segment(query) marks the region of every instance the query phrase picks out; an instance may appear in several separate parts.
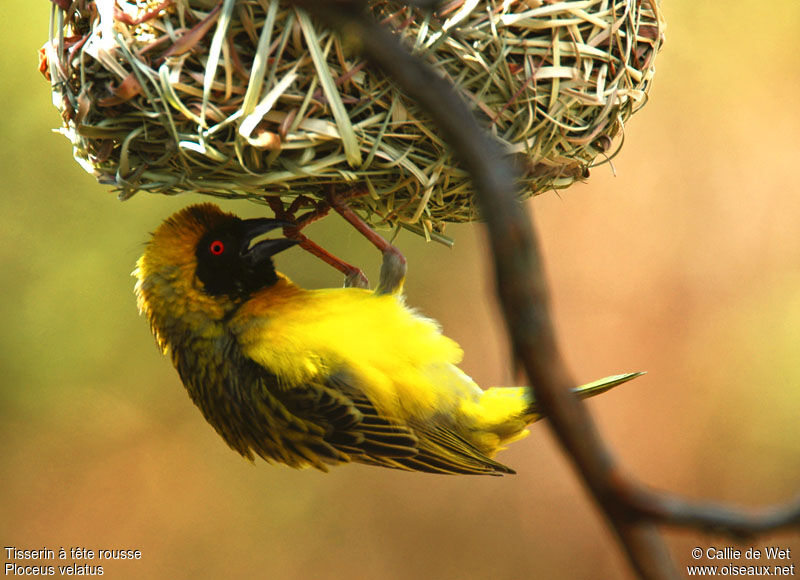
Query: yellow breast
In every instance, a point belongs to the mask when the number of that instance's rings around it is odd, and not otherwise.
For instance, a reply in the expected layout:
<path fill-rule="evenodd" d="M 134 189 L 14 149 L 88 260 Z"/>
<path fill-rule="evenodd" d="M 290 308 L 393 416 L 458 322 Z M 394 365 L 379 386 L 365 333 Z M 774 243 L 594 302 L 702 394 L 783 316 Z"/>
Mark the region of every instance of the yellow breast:
<path fill-rule="evenodd" d="M 325 377 L 332 373 L 345 371 L 358 381 L 358 385 L 385 414 L 401 418 L 427 416 L 437 410 L 447 412 L 458 406 L 464 397 L 471 398 L 482 393 L 475 383 L 454 366 L 461 360 L 462 351 L 454 341 L 442 335 L 437 324 L 406 307 L 398 295 L 378 295 L 366 290 L 351 288 L 312 290 L 301 289 L 282 279 L 278 284 L 260 293 L 241 308 L 232 325 L 245 354 L 278 376 L 286 388 Z"/>

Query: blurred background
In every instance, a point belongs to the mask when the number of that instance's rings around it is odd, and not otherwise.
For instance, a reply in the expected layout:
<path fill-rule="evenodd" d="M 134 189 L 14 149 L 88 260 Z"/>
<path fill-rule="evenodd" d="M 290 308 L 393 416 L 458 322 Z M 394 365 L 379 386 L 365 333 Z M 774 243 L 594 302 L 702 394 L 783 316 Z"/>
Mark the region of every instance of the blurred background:
<path fill-rule="evenodd" d="M 158 353 L 145 321 L 137 315 L 130 273 L 148 235 L 167 215 L 199 198 L 138 195 L 124 204 L 76 165 L 67 140 L 50 131 L 60 123 L 46 82 L 36 70 L 36 51 L 46 38 L 50 2 L 2 2 L 1 21 L 14 24 L 0 39 L 5 114 L 0 116 L 0 369 L 0 540 L 3 546 L 141 549 L 141 561 L 105 564 L 106 577 L 129 578 L 632 578 L 623 555 L 543 422 L 532 427 L 533 435 L 500 455 L 519 475 L 499 478 L 430 476 L 359 466 L 340 467 L 327 474 L 247 462 L 229 450 L 192 405 L 170 363 Z M 796 45 L 800 8 L 797 0 L 709 2 L 670 0 L 663 4 L 669 24 L 650 103 L 627 123 L 625 146 L 613 165 L 595 169 L 588 183 L 529 201 L 544 247 L 562 345 L 576 379 L 583 382 L 621 371 L 646 370 L 648 375 L 589 403 L 602 431 L 626 468 L 651 485 L 691 496 L 756 506 L 788 498 L 800 489 L 800 190 L 800 53 Z M 441 324 L 465 348 L 464 370 L 485 386 L 514 382 L 503 326 L 498 316 L 481 226 L 449 227 L 456 244 L 452 251 L 403 232 L 396 242 L 409 258 L 408 302 Z M 667 536 L 676 561 L 689 564 L 691 547 L 771 545 L 793 548 L 793 563 L 800 567 L 800 537 L 786 532 L 742 544 L 711 534 L 671 530 Z M 308 231 L 323 244 L 377 276 L 379 255 L 333 216 Z M 340 275 L 299 252 L 280 258 L 279 266 L 303 286 L 338 286 Z M 259 215 L 258 206 L 240 202 L 225 206 L 245 215 Z"/>

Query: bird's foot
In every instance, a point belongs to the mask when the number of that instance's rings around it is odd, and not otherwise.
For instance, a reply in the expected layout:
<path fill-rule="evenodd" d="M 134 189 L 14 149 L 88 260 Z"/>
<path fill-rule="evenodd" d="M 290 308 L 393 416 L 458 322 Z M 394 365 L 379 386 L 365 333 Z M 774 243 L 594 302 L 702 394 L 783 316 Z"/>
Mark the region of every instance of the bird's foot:
<path fill-rule="evenodd" d="M 379 294 L 392 294 L 400 291 L 404 282 L 407 268 L 406 259 L 400 251 L 381 236 L 368 224 L 347 204 L 347 200 L 368 194 L 367 189 L 354 189 L 344 195 L 331 190 L 327 196 L 328 205 L 346 220 L 381 252 L 383 257 L 379 283 L 375 291 Z"/>
<path fill-rule="evenodd" d="M 302 229 L 324 217 L 330 212 L 331 206 L 326 202 L 319 202 L 302 195 L 295 198 L 287 209 L 279 197 L 270 196 L 264 197 L 267 203 L 273 211 L 276 218 L 292 222 L 296 225 L 285 228 L 283 232 L 287 238 L 297 240 L 300 247 L 319 258 L 345 275 L 344 287 L 350 287 L 369 288 L 369 282 L 362 270 L 333 255 L 301 233 Z M 311 206 L 311 210 L 298 218 L 296 214 L 301 208 Z"/>

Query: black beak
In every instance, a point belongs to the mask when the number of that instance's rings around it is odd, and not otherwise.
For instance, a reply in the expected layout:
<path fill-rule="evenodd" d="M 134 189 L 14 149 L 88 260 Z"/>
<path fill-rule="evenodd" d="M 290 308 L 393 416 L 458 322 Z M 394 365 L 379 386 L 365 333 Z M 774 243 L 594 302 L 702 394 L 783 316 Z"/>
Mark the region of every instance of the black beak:
<path fill-rule="evenodd" d="M 240 251 L 240 255 L 248 260 L 252 266 L 257 266 L 269 260 L 275 254 L 296 245 L 299 241 L 286 238 L 266 239 L 252 243 L 256 238 L 278 228 L 291 227 L 295 225 L 290 222 L 268 218 L 242 219 L 241 226 L 241 238 L 243 242 Z"/>

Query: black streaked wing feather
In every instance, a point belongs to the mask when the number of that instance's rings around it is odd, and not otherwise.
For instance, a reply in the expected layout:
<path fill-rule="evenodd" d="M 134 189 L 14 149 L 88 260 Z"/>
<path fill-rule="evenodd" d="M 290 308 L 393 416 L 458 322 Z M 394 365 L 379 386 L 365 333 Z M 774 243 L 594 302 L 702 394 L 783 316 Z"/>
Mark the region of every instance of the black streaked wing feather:
<path fill-rule="evenodd" d="M 413 428 L 425 445 L 420 445 L 420 455 L 414 459 L 424 458 L 433 466 L 457 473 L 468 474 L 515 474 L 514 470 L 507 466 L 492 459 L 487 456 L 459 434 L 445 426 L 420 425 Z"/>
<path fill-rule="evenodd" d="M 305 385 L 280 390 L 274 393 L 288 410 L 303 421 L 321 427 L 324 432 L 322 440 L 335 449 L 348 455 L 352 460 L 359 461 L 361 456 L 388 457 L 409 457 L 417 454 L 418 439 L 408 427 L 381 416 L 366 399 L 353 400 L 341 391 L 320 383 L 310 383 Z"/>
<path fill-rule="evenodd" d="M 205 417 L 232 449 L 251 460 L 257 455 L 268 461 L 278 461 L 294 467 L 309 465 L 327 471 L 326 465 L 354 461 L 399 469 L 448 474 L 488 474 L 511 473 L 510 469 L 488 458 L 463 438 L 445 426 L 451 421 L 443 416 L 438 425 L 423 423 L 409 425 L 398 418 L 386 417 L 378 411 L 352 378 L 343 373 L 325 377 L 318 381 L 303 385 L 282 386 L 275 375 L 242 353 L 235 341 L 226 340 L 212 348 L 202 344 L 195 348 L 174 349 L 173 354 L 175 364 L 188 392 Z M 219 358 L 199 365 L 195 352 L 216 353 Z"/>
<path fill-rule="evenodd" d="M 460 435 L 445 426 L 415 423 L 402 427 L 409 430 L 417 437 L 416 454 L 411 456 L 384 456 L 372 454 L 367 458 L 358 458 L 361 462 L 408 470 L 445 474 L 489 474 L 498 475 L 503 473 L 514 474 L 514 470 L 488 457 Z M 338 392 L 345 393 L 353 404 L 362 414 L 362 420 L 359 428 L 377 433 L 398 428 L 400 421 L 382 416 L 363 393 L 356 390 L 352 381 L 342 374 L 330 376 L 328 383 L 335 387 Z M 443 423 L 447 423 L 447 418 L 443 418 Z"/>
<path fill-rule="evenodd" d="M 465 439 L 447 427 L 422 424 L 409 425 L 398 419 L 382 415 L 348 375 L 343 373 L 331 375 L 322 382 L 317 382 L 285 388 L 278 386 L 274 376 L 259 367 L 264 395 L 272 401 L 270 406 L 280 406 L 280 415 L 292 416 L 290 423 L 304 426 L 289 431 L 282 442 L 288 449 L 319 469 L 326 469 L 323 463 L 338 463 L 350 461 L 398 469 L 443 474 L 492 474 L 515 473 L 512 469 L 489 458 Z"/>

